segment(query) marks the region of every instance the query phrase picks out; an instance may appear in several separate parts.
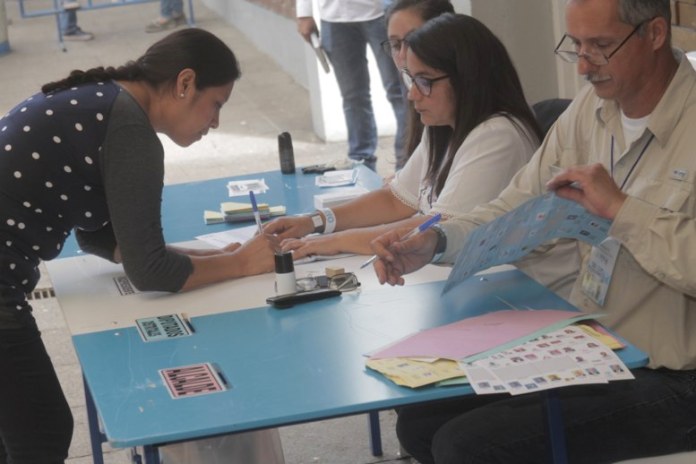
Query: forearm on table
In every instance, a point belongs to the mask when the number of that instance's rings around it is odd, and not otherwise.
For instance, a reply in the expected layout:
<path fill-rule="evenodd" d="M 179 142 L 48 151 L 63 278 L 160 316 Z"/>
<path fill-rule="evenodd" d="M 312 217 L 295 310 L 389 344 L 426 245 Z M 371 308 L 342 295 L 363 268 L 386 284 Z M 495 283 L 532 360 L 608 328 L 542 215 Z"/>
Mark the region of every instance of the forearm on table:
<path fill-rule="evenodd" d="M 381 188 L 381 189 L 371 192 L 360 197 L 345 204 L 340 205 L 332 209 L 336 218 L 336 230 L 338 231 L 356 228 L 370 227 L 390 223 L 407 218 L 416 213 L 416 210 L 405 204 L 395 197 L 388 188 Z"/>
<path fill-rule="evenodd" d="M 241 254 L 233 253 L 218 253 L 218 254 L 207 256 L 190 256 L 193 267 L 192 272 L 182 287 L 180 291 L 186 291 L 212 284 L 249 275 L 251 274 L 247 267 L 246 259 Z"/>
<path fill-rule="evenodd" d="M 167 248 L 175 252 L 186 255 L 191 257 L 198 256 L 209 256 L 218 255 L 224 253 L 224 251 L 219 249 L 209 249 L 211 248 L 202 249 L 182 247 L 170 245 L 167 245 Z"/>
<path fill-rule="evenodd" d="M 428 216 L 423 216 L 419 215 L 386 224 L 382 224 L 375 226 L 362 228 L 358 228 L 340 232 L 336 234 L 338 250 L 338 252 L 344 252 L 368 255 L 373 254 L 370 242 L 381 235 L 391 230 L 397 229 L 405 227 L 415 228 L 425 221 Z"/>

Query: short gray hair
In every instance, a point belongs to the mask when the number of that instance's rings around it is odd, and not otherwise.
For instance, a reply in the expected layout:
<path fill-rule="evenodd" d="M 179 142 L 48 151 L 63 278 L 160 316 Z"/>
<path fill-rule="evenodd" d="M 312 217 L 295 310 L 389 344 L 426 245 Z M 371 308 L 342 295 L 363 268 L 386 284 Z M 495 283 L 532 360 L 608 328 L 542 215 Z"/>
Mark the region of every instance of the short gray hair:
<path fill-rule="evenodd" d="M 669 25 L 671 21 L 671 13 L 669 0 L 619 0 L 619 16 L 621 21 L 631 25 L 636 26 L 647 20 L 657 17 L 664 17 Z"/>

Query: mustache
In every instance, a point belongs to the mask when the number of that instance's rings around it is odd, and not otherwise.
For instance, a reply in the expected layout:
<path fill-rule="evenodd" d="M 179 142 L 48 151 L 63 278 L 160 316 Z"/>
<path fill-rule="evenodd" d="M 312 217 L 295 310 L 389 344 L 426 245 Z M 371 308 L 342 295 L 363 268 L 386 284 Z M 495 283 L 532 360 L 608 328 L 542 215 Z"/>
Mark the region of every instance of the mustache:
<path fill-rule="evenodd" d="M 585 79 L 587 82 L 594 83 L 604 82 L 605 81 L 610 80 L 610 76 L 595 74 L 590 73 L 590 74 L 585 75 Z"/>

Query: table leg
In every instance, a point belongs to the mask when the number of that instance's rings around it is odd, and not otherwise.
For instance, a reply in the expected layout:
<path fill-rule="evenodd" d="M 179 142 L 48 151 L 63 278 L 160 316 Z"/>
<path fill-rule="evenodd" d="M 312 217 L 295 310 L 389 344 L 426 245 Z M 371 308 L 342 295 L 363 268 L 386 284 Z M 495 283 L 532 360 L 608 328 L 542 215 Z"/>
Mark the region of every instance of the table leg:
<path fill-rule="evenodd" d="M 372 451 L 373 456 L 382 456 L 383 454 L 380 428 L 379 415 L 378 411 L 370 411 L 368 415 L 370 434 L 370 440 Z"/>
<path fill-rule="evenodd" d="M 102 443 L 106 441 L 104 436 L 99 429 L 99 418 L 88 386 L 86 380 L 83 375 L 84 392 L 86 401 L 86 407 L 92 454 L 94 464 L 104 464 L 102 449 Z"/>

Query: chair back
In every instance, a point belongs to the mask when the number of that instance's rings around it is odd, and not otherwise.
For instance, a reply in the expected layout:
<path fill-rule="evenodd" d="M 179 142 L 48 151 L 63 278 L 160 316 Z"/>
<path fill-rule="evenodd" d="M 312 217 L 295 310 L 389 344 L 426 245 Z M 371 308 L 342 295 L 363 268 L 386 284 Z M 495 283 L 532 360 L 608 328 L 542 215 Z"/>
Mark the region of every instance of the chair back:
<path fill-rule="evenodd" d="M 536 118 L 541 128 L 544 137 L 560 115 L 567 108 L 571 101 L 570 99 L 555 98 L 540 101 L 532 105 L 532 108 Z"/>

